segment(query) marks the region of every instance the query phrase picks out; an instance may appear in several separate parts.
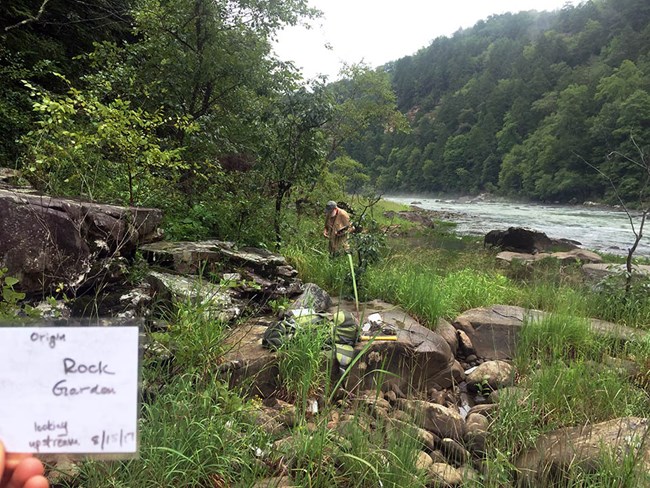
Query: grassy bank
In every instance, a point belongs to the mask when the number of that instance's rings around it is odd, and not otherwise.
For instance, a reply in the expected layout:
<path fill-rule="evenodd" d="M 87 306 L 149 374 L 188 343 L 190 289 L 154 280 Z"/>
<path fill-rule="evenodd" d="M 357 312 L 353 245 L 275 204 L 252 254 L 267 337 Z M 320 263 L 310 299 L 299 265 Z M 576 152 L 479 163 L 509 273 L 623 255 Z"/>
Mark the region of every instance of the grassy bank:
<path fill-rule="evenodd" d="M 434 486 L 417 461 L 423 446 L 415 429 L 396 429 L 361 405 L 356 409 L 335 394 L 328 382 L 332 356 L 321 347 L 328 337 L 304 333 L 279 352 L 284 397 L 297 404 L 289 428 L 274 430 L 260 420 L 261 399 L 246 399 L 215 377 L 228 329 L 188 304 L 171 317 L 171 330 L 154 336 L 155 346 L 145 356 L 143 377 L 146 395 L 141 417 L 141 459 L 124 462 L 84 462 L 75 476 L 64 476 L 56 486 L 85 487 L 105 486 L 126 487 L 251 487 L 264 478 L 287 475 L 296 487 L 417 487 Z M 385 219 L 382 208 L 374 210 L 374 230 L 392 229 L 375 241 L 380 259 L 359 271 L 356 276 L 362 300 L 380 299 L 402 306 L 426 325 L 433 326 L 439 317 L 451 319 L 466 309 L 500 303 L 541 309 L 552 313 L 543 321 L 524 324 L 516 358 L 517 384 L 526 396 L 503 395 L 497 414 L 492 418 L 484 459 L 475 461 L 481 471 L 464 485 L 479 488 L 513 486 L 516 478 L 515 459 L 541 436 L 560 427 L 584 425 L 623 416 L 650 417 L 650 340 L 622 345 L 593 336 L 585 317 L 597 317 L 645 329 L 650 328 L 650 301 L 641 294 L 624 300 L 612 287 L 599 290 L 584 282 L 579 268 L 545 261 L 534 268 L 502 266 L 472 238 L 459 238 L 438 228 L 425 230 L 397 219 Z M 352 296 L 352 282 L 347 260 L 327 258 L 320 221 L 302 220 L 294 238 L 287 241 L 285 252 L 305 282 L 315 282 L 336 296 Z M 599 469 L 589 470 L 579 466 L 567 473 L 565 487 L 635 487 L 650 483 L 646 474 L 635 472 L 636 459 L 617 460 L 605 448 Z M 328 402 L 316 416 L 305 407 L 312 396 L 341 401 Z M 635 376 L 608 365 L 615 358 L 637 366 Z"/>

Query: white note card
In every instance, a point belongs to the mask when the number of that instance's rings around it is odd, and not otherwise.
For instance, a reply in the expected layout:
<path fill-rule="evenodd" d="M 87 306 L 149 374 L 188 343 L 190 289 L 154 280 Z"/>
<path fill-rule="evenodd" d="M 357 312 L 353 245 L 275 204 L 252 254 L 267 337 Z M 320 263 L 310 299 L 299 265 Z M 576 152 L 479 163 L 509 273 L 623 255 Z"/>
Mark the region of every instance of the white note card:
<path fill-rule="evenodd" d="M 139 332 L 137 326 L 93 327 L 0 327 L 0 438 L 9 452 L 22 452 L 46 454 L 115 454 L 134 455 L 138 448 L 138 402 Z"/>

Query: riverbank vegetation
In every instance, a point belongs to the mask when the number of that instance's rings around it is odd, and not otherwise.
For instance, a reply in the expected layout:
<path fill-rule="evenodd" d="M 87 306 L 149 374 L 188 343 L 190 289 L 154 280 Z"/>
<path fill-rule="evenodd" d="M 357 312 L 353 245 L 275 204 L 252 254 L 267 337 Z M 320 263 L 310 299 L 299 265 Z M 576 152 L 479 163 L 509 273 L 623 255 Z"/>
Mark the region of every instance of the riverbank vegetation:
<path fill-rule="evenodd" d="M 122 462 L 83 462 L 72 475 L 61 476 L 60 486 L 117 486 L 132 487 L 169 486 L 251 486 L 269 477 L 288 476 L 287 482 L 300 486 L 324 487 L 433 486 L 417 461 L 422 444 L 414 430 L 390 428 L 359 405 L 356 410 L 334 391 L 335 384 L 328 381 L 333 366 L 331 355 L 322 348 L 328 338 L 319 333 L 307 333 L 288 343 L 279 353 L 279 365 L 285 397 L 297 403 L 287 430 L 274 431 L 258 419 L 263 400 L 248 397 L 215 377 L 229 327 L 205 318 L 204 312 L 188 302 L 170 317 L 170 331 L 156 336 L 156 344 L 170 346 L 174 361 L 169 362 L 159 349 L 149 349 L 144 358 L 143 385 L 146 394 L 142 409 L 140 459 Z M 604 296 L 583 281 L 578 266 L 560 266 L 555 262 L 544 262 L 534 269 L 504 268 L 473 238 L 462 238 L 463 251 L 439 244 L 460 238 L 437 229 L 422 230 L 403 220 L 382 218 L 379 226 L 404 224 L 404 234 L 387 238 L 380 257 L 358 277 L 359 292 L 364 300 L 383 299 L 404 307 L 423 324 L 433 328 L 440 317 L 451 319 L 466 309 L 499 303 L 538 308 L 551 313 L 546 319 L 524 324 L 516 357 L 518 396 L 510 396 L 506 388 L 490 424 L 484 458 L 475 461 L 479 471 L 466 477 L 464 487 L 511 487 L 517 478 L 514 460 L 545 434 L 561 427 L 580 426 L 624 416 L 650 416 L 650 343 L 647 339 L 623 344 L 593 335 L 586 317 L 611 318 L 615 314 L 622 323 L 650 330 L 648 296 L 638 309 L 611 302 L 599 309 Z M 304 232 L 288 243 L 289 257 L 305 281 L 315 281 L 337 297 L 350 298 L 353 292 L 346 258 L 331 260 L 320 251 L 324 248 L 319 218 L 300 221 Z M 629 457 L 618 463 L 603 445 L 603 461 L 596 470 L 577 465 L 564 474 L 567 486 L 584 487 L 609 486 L 636 487 L 648 482 L 647 474 L 635 469 L 640 460 Z M 318 413 L 309 408 L 309 398 L 325 398 Z M 348 418 L 344 426 L 332 429 L 333 419 Z M 620 364 L 630 364 L 637 373 L 630 376 Z M 374 216 L 384 213 L 375 207 Z"/>

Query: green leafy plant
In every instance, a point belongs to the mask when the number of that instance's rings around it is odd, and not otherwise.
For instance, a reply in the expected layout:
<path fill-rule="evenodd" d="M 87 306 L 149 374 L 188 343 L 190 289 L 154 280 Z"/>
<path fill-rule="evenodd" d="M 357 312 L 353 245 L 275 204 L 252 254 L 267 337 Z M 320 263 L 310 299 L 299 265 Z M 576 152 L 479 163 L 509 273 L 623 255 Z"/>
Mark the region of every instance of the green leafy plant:
<path fill-rule="evenodd" d="M 19 302 L 25 298 L 25 293 L 14 290 L 14 286 L 19 283 L 20 280 L 14 277 L 7 275 L 8 269 L 3 267 L 0 271 L 0 285 L 2 289 L 2 300 L 0 300 L 0 317 L 16 317 L 22 309 L 22 307 Z"/>

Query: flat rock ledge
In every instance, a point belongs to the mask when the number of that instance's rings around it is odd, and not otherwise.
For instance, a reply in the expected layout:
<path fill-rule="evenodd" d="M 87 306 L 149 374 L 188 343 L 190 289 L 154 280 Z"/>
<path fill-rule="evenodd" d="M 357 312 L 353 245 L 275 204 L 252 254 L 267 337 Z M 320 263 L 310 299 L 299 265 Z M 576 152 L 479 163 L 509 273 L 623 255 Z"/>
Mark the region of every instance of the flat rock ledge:
<path fill-rule="evenodd" d="M 531 264 L 546 259 L 555 259 L 564 264 L 568 264 L 580 262 L 583 263 L 602 263 L 602 258 L 596 253 L 588 250 L 580 249 L 575 249 L 564 252 L 541 252 L 533 254 L 520 252 L 504 251 L 497 254 L 496 259 L 502 261 L 510 263 L 518 261 L 524 264 Z"/>
<path fill-rule="evenodd" d="M 612 275 L 621 275 L 627 271 L 625 264 L 592 263 L 582 265 L 583 271 L 587 276 L 596 280 L 601 280 Z M 650 277 L 650 265 L 632 265 L 632 273 L 641 276 Z"/>

